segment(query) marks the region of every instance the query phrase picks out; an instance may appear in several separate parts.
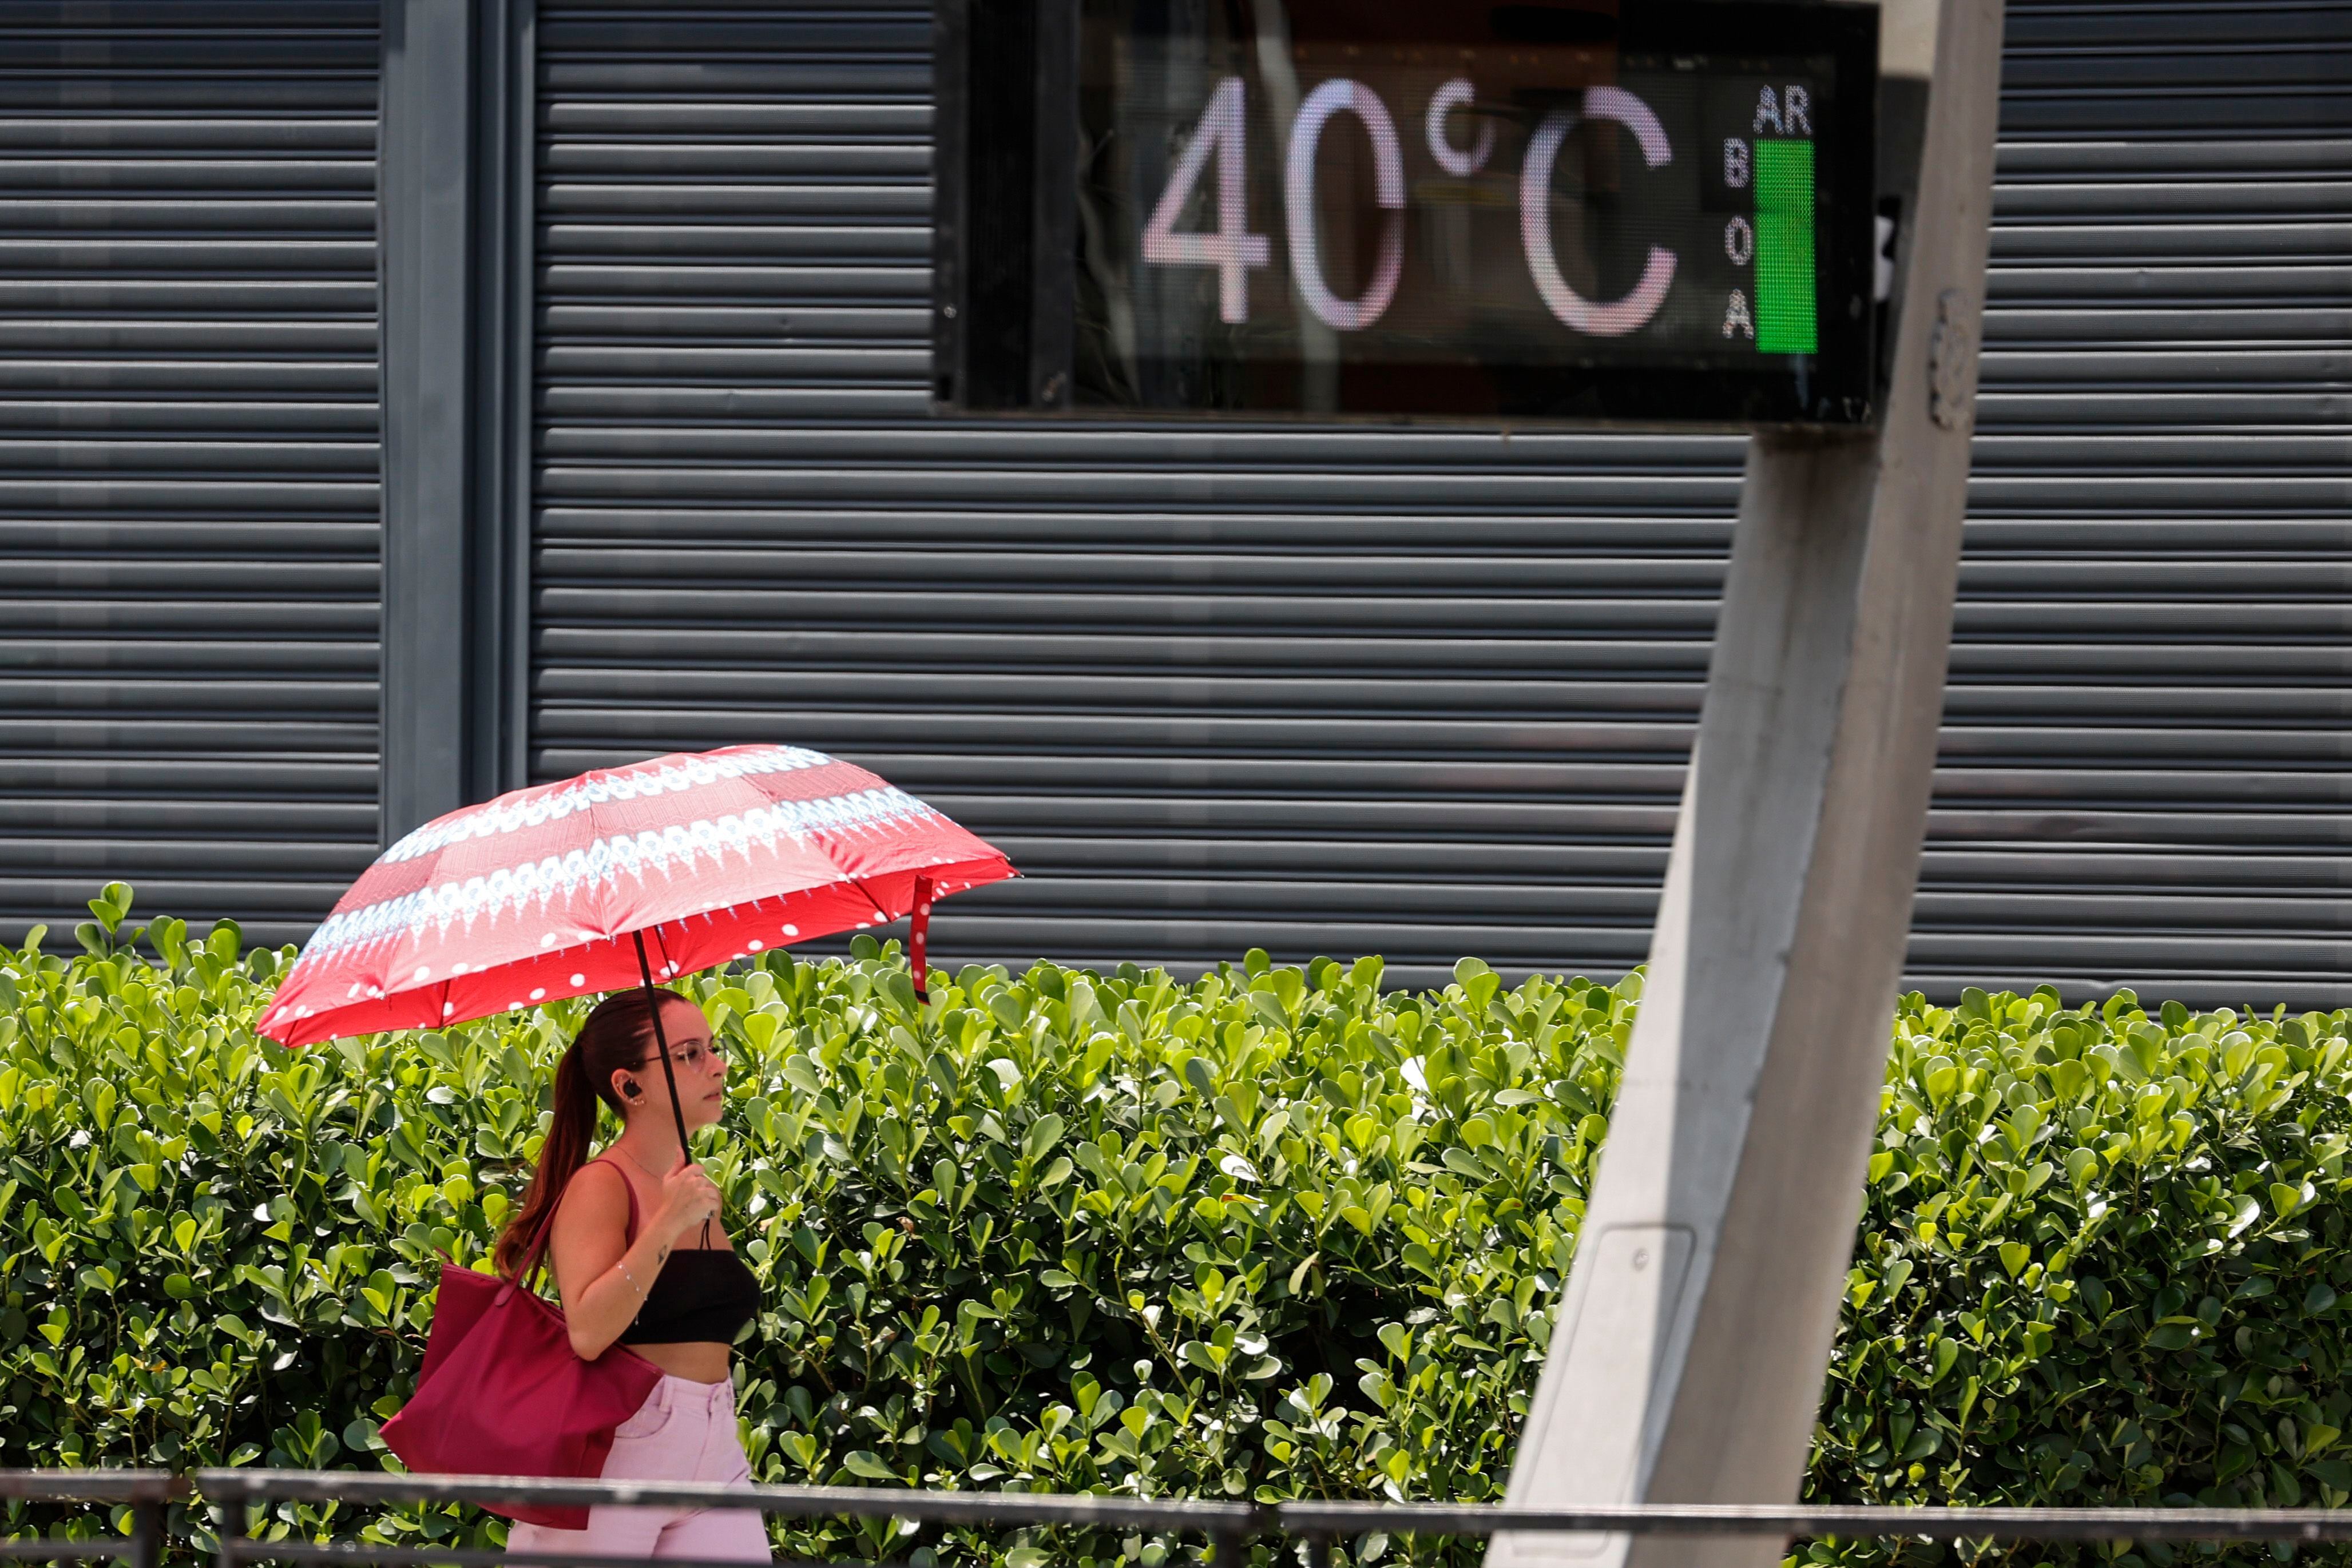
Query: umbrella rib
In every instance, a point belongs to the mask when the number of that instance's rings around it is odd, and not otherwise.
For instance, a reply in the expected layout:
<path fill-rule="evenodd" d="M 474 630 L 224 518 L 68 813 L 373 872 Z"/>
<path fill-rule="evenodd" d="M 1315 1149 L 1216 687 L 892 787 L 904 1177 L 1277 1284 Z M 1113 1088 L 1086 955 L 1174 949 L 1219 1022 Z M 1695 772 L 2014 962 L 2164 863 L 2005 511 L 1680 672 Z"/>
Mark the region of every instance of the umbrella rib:
<path fill-rule="evenodd" d="M 844 877 L 863 894 L 866 897 L 879 922 L 886 925 L 891 923 L 896 917 L 890 915 L 883 903 L 877 899 L 863 879 L 851 875 L 845 872 Z"/>

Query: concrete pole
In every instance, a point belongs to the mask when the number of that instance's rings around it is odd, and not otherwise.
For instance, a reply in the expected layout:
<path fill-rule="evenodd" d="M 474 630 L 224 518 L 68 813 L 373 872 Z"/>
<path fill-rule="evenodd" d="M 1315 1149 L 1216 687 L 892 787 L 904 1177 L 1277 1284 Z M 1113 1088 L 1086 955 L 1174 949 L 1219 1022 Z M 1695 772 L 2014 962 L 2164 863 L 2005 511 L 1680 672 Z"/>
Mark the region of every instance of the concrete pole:
<path fill-rule="evenodd" d="M 1508 1507 L 1555 1509 L 1629 1502 L 1787 1503 L 1798 1496 L 1853 1249 L 1911 914 L 1937 739 L 1965 501 L 1998 102 L 2002 0 L 1943 0 L 1916 197 L 1905 228 L 1885 425 L 1878 434 L 1758 435 L 1751 444 L 1724 607 L 1627 1070 L 1545 1367 L 1508 1487 Z M 1786 1549 L 1780 1539 L 1505 1534 L 1490 1548 L 1489 1568 L 1565 1563 L 1603 1568 L 1771 1568 Z"/>

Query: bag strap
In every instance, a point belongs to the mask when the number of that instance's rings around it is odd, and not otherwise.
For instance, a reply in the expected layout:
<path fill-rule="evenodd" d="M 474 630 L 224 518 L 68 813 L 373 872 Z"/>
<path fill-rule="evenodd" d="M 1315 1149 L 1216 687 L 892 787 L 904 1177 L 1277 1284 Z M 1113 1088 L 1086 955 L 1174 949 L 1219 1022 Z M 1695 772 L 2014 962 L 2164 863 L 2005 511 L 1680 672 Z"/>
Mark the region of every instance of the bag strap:
<path fill-rule="evenodd" d="M 553 1212 L 552 1207 L 528 1242 L 515 1274 L 504 1281 L 493 1299 L 493 1305 L 503 1306 L 517 1290 L 529 1288 L 536 1293 L 534 1276 L 541 1268 L 551 1237 Z"/>

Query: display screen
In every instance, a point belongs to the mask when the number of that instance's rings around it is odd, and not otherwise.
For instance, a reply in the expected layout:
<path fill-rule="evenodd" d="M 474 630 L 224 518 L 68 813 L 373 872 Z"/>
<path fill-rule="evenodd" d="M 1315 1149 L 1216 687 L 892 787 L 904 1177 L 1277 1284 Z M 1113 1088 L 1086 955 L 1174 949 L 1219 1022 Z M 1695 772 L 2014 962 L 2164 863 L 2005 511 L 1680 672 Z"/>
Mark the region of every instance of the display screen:
<path fill-rule="evenodd" d="M 1864 5 L 1573 0 L 1486 5 L 1445 0 L 1076 0 L 1067 91 L 1076 143 L 1061 150 L 1056 93 L 1042 92 L 1047 162 L 1071 159 L 1076 178 L 1048 186 L 1035 233 L 1054 265 L 1033 306 L 1050 329 L 1030 338 L 1067 353 L 1066 404 L 1079 411 L 1512 417 L 1661 423 L 1858 422 L 1870 416 L 1876 8 Z M 993 88 L 976 76 L 967 89 L 976 108 Z"/>

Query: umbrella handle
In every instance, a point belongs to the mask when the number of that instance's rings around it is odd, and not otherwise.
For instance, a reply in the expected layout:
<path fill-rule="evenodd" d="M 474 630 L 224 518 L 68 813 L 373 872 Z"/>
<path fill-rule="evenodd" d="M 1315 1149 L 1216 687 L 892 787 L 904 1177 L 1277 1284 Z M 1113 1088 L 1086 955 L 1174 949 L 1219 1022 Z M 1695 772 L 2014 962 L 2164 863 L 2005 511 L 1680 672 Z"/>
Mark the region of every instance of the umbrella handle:
<path fill-rule="evenodd" d="M 934 883 L 930 876 L 918 876 L 914 883 L 908 948 L 909 964 L 915 997 L 919 1004 L 928 1005 L 927 962 L 928 928 L 932 906 Z"/>
<path fill-rule="evenodd" d="M 665 1031 L 660 1016 L 659 1002 L 643 938 L 643 932 L 633 933 L 659 1057 L 669 1095 L 682 1156 L 690 1158 L 690 1148 Z M 706 1219 L 703 1228 L 703 1248 L 709 1247 L 709 1222 Z"/>

